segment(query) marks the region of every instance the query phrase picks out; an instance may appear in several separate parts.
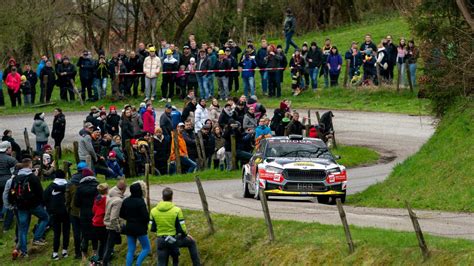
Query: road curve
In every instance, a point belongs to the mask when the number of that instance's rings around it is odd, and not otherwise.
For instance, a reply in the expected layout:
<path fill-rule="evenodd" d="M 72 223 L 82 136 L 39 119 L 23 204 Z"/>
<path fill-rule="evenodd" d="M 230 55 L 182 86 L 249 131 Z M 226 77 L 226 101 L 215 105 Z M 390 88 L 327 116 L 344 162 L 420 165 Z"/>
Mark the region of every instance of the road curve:
<path fill-rule="evenodd" d="M 366 167 L 348 169 L 349 183 L 348 195 L 353 194 L 363 190 L 372 184 L 383 181 L 391 171 L 394 166 L 416 152 L 434 132 L 432 117 L 422 117 L 397 114 L 344 111 L 334 111 L 334 123 L 338 142 L 346 144 L 366 146 L 377 150 L 382 156 L 384 162 L 379 164 Z M 204 181 L 203 184 L 209 203 L 209 207 L 212 212 L 253 217 L 263 217 L 259 201 L 241 198 L 241 180 Z M 325 224 L 340 224 L 340 220 L 335 206 L 318 204 L 310 198 L 293 199 L 283 198 L 276 198 L 269 201 L 272 218 L 284 220 L 295 220 L 309 222 L 319 222 Z M 441 236 L 465 238 L 474 240 L 474 214 L 461 214 L 430 211 L 417 211 L 423 230 L 428 233 Z M 345 209 L 350 223 L 358 226 L 373 227 L 406 231 L 412 231 L 412 226 L 406 210 L 399 209 L 366 208 L 346 206 Z M 201 209 L 199 197 L 194 183 L 168 184 L 176 190 L 175 202 L 180 206 L 190 209 Z M 0 117 L 0 132 L 7 128 L 13 130 L 18 142 L 23 145 L 24 141 L 21 133 L 25 127 L 30 130 L 33 120 L 33 115 L 12 115 Z M 67 127 L 64 145 L 71 146 L 73 141 L 78 139 L 78 133 L 87 114 L 86 112 L 66 112 Z M 152 201 L 156 201 L 160 199 L 161 190 L 163 186 L 156 185 L 151 188 Z M 50 126 L 52 122 L 52 114 L 47 114 L 46 120 Z M 308 110 L 299 110 L 305 117 Z M 34 136 L 30 135 L 31 144 L 34 144 Z M 314 122 L 315 116 L 313 111 L 311 115 Z"/>

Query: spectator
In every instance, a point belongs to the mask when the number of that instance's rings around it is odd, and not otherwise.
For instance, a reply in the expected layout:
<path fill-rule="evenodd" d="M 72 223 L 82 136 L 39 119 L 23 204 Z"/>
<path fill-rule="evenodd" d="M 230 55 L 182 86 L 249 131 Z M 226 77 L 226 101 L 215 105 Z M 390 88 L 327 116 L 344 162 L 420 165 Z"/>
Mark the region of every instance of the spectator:
<path fill-rule="evenodd" d="M 323 48 L 322 49 L 322 68 L 320 73 L 319 76 L 324 76 L 325 89 L 329 87 L 329 69 L 327 65 L 327 61 L 332 48 L 331 41 L 328 37 L 325 41 L 325 44 Z"/>
<path fill-rule="evenodd" d="M 254 70 L 257 66 L 254 56 L 252 57 L 251 57 L 249 49 L 247 49 L 247 50 L 239 65 L 242 69 L 242 77 L 244 85 L 244 94 L 248 97 L 255 95 L 255 85 Z"/>
<path fill-rule="evenodd" d="M 159 173 L 159 175 L 166 175 L 168 172 L 168 159 L 170 155 L 170 140 L 168 140 L 164 137 L 161 127 L 160 129 L 159 127 L 155 129 L 154 140 L 153 138 L 154 144 L 154 154 L 155 166 L 157 169 Z"/>
<path fill-rule="evenodd" d="M 17 192 L 15 193 L 10 192 L 8 201 L 17 207 L 18 215 L 18 221 L 19 241 L 18 245 L 23 257 L 27 257 L 27 238 L 31 216 L 32 214 L 38 218 L 38 225 L 34 233 L 33 245 L 45 246 L 46 242 L 43 238 L 44 233 L 49 220 L 49 217 L 44 208 L 43 193 L 43 189 L 40 181 L 37 175 L 37 171 L 33 172 L 32 160 L 28 158 L 22 160 L 21 167 L 17 175 L 12 181 L 10 191 Z"/>
<path fill-rule="evenodd" d="M 230 94 L 228 84 L 229 84 L 228 79 L 229 81 L 229 72 L 226 72 L 231 69 L 231 61 L 227 58 L 225 53 L 223 50 L 219 50 L 218 54 L 219 56 L 218 60 L 215 65 L 214 69 L 221 71 L 216 73 L 217 80 L 218 82 L 219 92 L 219 96 L 221 100 L 226 100 L 229 98 Z"/>
<path fill-rule="evenodd" d="M 111 188 L 108 193 L 105 210 L 104 221 L 107 231 L 107 241 L 102 262 L 103 262 L 103 265 L 108 266 L 112 258 L 112 254 L 114 249 L 114 246 L 121 243 L 122 220 L 120 218 L 120 211 L 123 201 L 125 191 L 127 187 L 125 179 L 120 179 L 117 183 L 117 185 Z"/>
<path fill-rule="evenodd" d="M 116 135 L 112 137 L 112 139 L 110 147 L 110 151 L 114 151 L 116 156 L 116 160 L 118 160 L 119 165 L 124 166 L 126 162 L 124 153 L 122 149 L 122 140 L 120 136 L 118 135 Z"/>
<path fill-rule="evenodd" d="M 303 58 L 301 55 L 299 50 L 297 49 L 290 60 L 290 64 L 292 77 L 292 85 L 293 95 L 296 96 L 300 94 L 301 92 L 301 80 L 302 76 L 304 73 L 304 67 L 305 63 Z"/>
<path fill-rule="evenodd" d="M 69 58 L 65 56 L 62 61 L 62 63 L 58 64 L 56 69 L 56 73 L 58 77 L 58 84 L 60 88 L 60 98 L 64 101 L 68 101 L 68 94 L 70 102 L 75 100 L 75 94 L 74 90 L 75 82 L 75 77 L 77 72 L 75 66 L 71 64 Z"/>
<path fill-rule="evenodd" d="M 193 125 L 190 120 L 188 120 L 184 122 L 184 130 L 182 133 L 182 135 L 185 141 L 188 155 L 189 159 L 195 162 L 197 161 L 198 155 L 195 130 L 194 131 Z"/>
<path fill-rule="evenodd" d="M 5 83 L 7 87 L 9 96 L 10 96 L 11 104 L 12 107 L 16 107 L 17 102 L 20 107 L 21 105 L 21 93 L 20 89 L 21 83 L 21 76 L 18 72 L 16 67 L 11 67 L 11 72 L 7 74 L 5 81 Z"/>
<path fill-rule="evenodd" d="M 172 108 L 171 104 L 167 103 L 165 106 L 165 109 L 163 113 L 160 117 L 160 128 L 162 129 L 163 133 L 163 134 L 167 139 L 171 139 L 171 134 L 173 130 L 173 125 L 171 117 Z"/>
<path fill-rule="evenodd" d="M 37 152 L 41 152 L 43 148 L 43 146 L 47 144 L 50 133 L 49 128 L 45 121 L 44 122 L 45 114 L 43 113 L 36 113 L 34 117 L 34 122 L 31 131 L 36 137 L 36 150 Z"/>
<path fill-rule="evenodd" d="M 410 77 L 412 85 L 414 88 L 416 85 L 416 71 L 417 65 L 416 65 L 419 54 L 418 49 L 415 45 L 414 40 L 410 40 L 408 43 L 406 59 L 410 72 Z"/>
<path fill-rule="evenodd" d="M 375 52 L 377 51 L 377 47 L 376 46 L 372 41 L 372 36 L 370 34 L 366 34 L 365 37 L 365 42 L 361 45 L 360 50 L 361 52 L 365 53 L 369 50 L 373 51 L 371 52 Z"/>
<path fill-rule="evenodd" d="M 331 83 L 331 87 L 339 86 L 338 85 L 338 80 L 342 65 L 342 58 L 340 55 L 336 46 L 331 47 L 331 53 L 329 54 L 327 63 L 329 71 Z"/>
<path fill-rule="evenodd" d="M 284 136 L 284 127 L 283 129 L 280 127 L 282 120 L 285 116 L 290 110 L 291 102 L 288 100 L 284 99 L 284 100 L 280 102 L 280 107 L 274 110 L 274 114 L 271 121 L 270 128 L 274 131 L 276 136 Z"/>
<path fill-rule="evenodd" d="M 238 66 L 238 63 L 235 57 L 232 56 L 231 50 L 228 43 L 224 50 L 226 58 L 229 62 L 230 64 L 230 68 L 231 72 L 229 73 L 228 74 L 228 79 L 229 83 L 228 84 L 229 92 L 232 92 L 232 86 L 235 82 L 235 86 L 236 90 L 234 91 L 238 91 L 238 78 L 239 74 L 237 70 Z M 236 70 L 235 72 L 231 70 Z"/>
<path fill-rule="evenodd" d="M 218 120 L 218 123 L 221 128 L 226 127 L 231 119 L 236 120 L 237 118 L 234 111 L 229 103 L 227 103 L 221 113 Z"/>
<path fill-rule="evenodd" d="M 247 102 L 247 108 L 249 108 L 252 106 L 254 107 L 255 111 L 255 118 L 258 119 L 266 115 L 266 109 L 263 104 L 259 103 L 256 95 L 254 95 L 249 98 Z"/>
<path fill-rule="evenodd" d="M 64 138 L 65 134 L 66 126 L 66 119 L 64 114 L 63 113 L 61 108 L 55 108 L 54 113 L 54 118 L 53 122 L 52 133 L 51 135 L 55 142 L 54 145 L 55 148 L 58 147 L 58 158 L 61 159 L 62 157 L 62 152 L 61 143 Z"/>
<path fill-rule="evenodd" d="M 388 46 L 383 44 L 387 42 L 384 39 L 381 44 L 379 44 L 377 53 L 376 66 L 378 65 L 379 67 L 380 76 L 384 79 L 383 80 L 389 83 L 390 77 L 388 60 L 390 56 L 386 48 Z M 378 85 L 383 81 L 379 81 L 377 76 Z M 371 71 L 370 69 L 369 67 L 369 71 Z M 372 74 L 374 77 L 376 76 Z"/>
<path fill-rule="evenodd" d="M 281 90 L 279 78 L 280 77 L 279 72 L 278 70 L 268 70 L 268 82 L 269 96 L 271 97 L 275 96 L 277 97 L 281 97 Z M 267 55 L 264 59 L 266 67 L 269 68 L 276 68 L 280 67 L 280 61 L 282 60 L 280 55 L 276 53 L 276 48 L 274 45 L 270 45 L 267 49 Z"/>
<path fill-rule="evenodd" d="M 284 22 L 284 30 L 286 47 L 285 48 L 285 54 L 287 54 L 289 49 L 290 45 L 294 47 L 296 49 L 298 49 L 298 46 L 293 42 L 292 38 L 295 32 L 296 22 L 296 20 L 290 8 L 287 8 L 286 12 L 286 16 Z"/>
<path fill-rule="evenodd" d="M 82 175 L 83 177 L 79 183 L 76 192 L 74 196 L 74 206 L 80 209 L 81 246 L 82 256 L 84 262 L 87 258 L 89 242 L 90 240 L 92 244 L 93 253 L 97 254 L 98 243 L 98 239 L 95 231 L 93 227 L 92 220 L 94 215 L 93 210 L 94 201 L 98 194 L 97 187 L 99 183 L 94 175 L 93 171 L 87 168 L 82 170 Z"/>
<path fill-rule="evenodd" d="M 25 75 L 22 75 L 21 78 L 20 90 L 23 94 L 24 100 L 24 104 L 27 105 L 31 105 L 31 86 Z"/>
<path fill-rule="evenodd" d="M 349 67 L 349 80 L 352 80 L 353 76 L 355 76 L 358 71 L 359 73 L 359 70 L 363 62 L 362 54 L 358 49 L 358 43 L 354 41 L 351 44 L 351 48 L 346 52 L 345 57 L 346 60 L 350 60 L 350 65 L 345 67 Z"/>
<path fill-rule="evenodd" d="M 150 133 L 151 135 L 154 134 L 155 128 L 155 117 L 153 111 L 153 106 L 150 104 L 149 103 L 146 107 L 146 111 L 143 116 L 143 131 L 146 132 Z"/>
<path fill-rule="evenodd" d="M 161 86 L 162 93 L 162 97 L 161 102 L 171 102 L 171 99 L 174 95 L 174 90 L 175 78 L 176 74 L 170 73 L 164 73 L 167 72 L 178 71 L 179 67 L 179 65 L 178 60 L 174 57 L 173 56 L 173 52 L 170 48 L 166 52 L 166 57 L 163 61 L 163 80 Z"/>
<path fill-rule="evenodd" d="M 173 133 L 171 141 L 171 150 L 169 159 L 170 163 L 170 168 L 169 172 L 172 174 L 176 173 L 176 156 L 180 156 L 180 161 L 182 166 L 187 168 L 189 170 L 186 172 L 190 173 L 194 172 L 197 166 L 195 162 L 190 159 L 188 155 L 188 152 L 185 140 L 183 136 L 184 128 L 184 123 L 179 123 L 177 129 L 177 135 Z M 177 138 L 178 150 L 179 154 L 177 155 L 175 152 L 175 138 Z"/>
<path fill-rule="evenodd" d="M 257 52 L 255 59 L 259 69 L 266 68 L 265 56 L 266 57 L 267 56 L 267 52 L 268 44 L 266 40 L 262 38 L 261 43 L 261 47 Z M 262 90 L 263 93 L 266 97 L 268 95 L 267 91 L 268 89 L 268 75 L 267 71 L 263 70 L 259 70 L 261 78 L 261 82 Z"/>
<path fill-rule="evenodd" d="M 121 127 L 122 139 L 123 141 L 127 141 L 133 138 L 135 134 L 132 122 L 132 110 L 129 108 L 124 111 L 123 116 L 121 120 Z"/>
<path fill-rule="evenodd" d="M 288 62 L 286 56 L 283 52 L 283 49 L 281 45 L 277 45 L 277 51 L 276 53 L 281 57 L 280 66 L 278 67 L 282 68 L 282 69 L 278 71 L 279 75 L 280 88 L 282 85 L 284 76 L 283 75 L 284 69 L 288 66 Z"/>
<path fill-rule="evenodd" d="M 93 95 L 92 87 L 94 75 L 95 63 L 92 58 L 88 50 L 84 50 L 82 56 L 78 59 L 77 65 L 79 68 L 79 73 L 81 84 L 81 89 L 82 99 L 86 100 L 86 89 L 87 91 L 88 100 L 92 101 L 96 101 L 98 99 L 98 95 Z"/>
<path fill-rule="evenodd" d="M 110 75 L 110 72 L 109 67 L 106 61 L 105 56 L 99 56 L 99 59 L 98 64 L 95 65 L 94 72 L 94 82 L 93 86 L 96 88 L 93 90 L 97 91 L 97 99 L 101 99 L 105 98 L 107 89 L 107 78 L 112 75 Z"/>
<path fill-rule="evenodd" d="M 196 98 L 192 98 L 186 105 L 184 109 L 183 110 L 181 117 L 181 121 L 185 121 L 189 119 L 194 122 L 195 113 L 196 109 L 197 102 Z"/>
<path fill-rule="evenodd" d="M 322 63 L 323 65 L 323 55 L 320 48 L 318 47 L 316 42 L 314 41 L 312 42 L 311 43 L 311 47 L 308 52 L 306 57 L 307 65 L 308 63 L 309 74 L 311 81 L 311 86 L 314 92 L 315 91 L 317 90 L 318 84 L 319 68 L 320 70 Z"/>
<path fill-rule="evenodd" d="M 195 116 L 195 126 L 194 126 L 196 134 L 201 128 L 202 128 L 205 122 L 205 121 L 209 119 L 209 113 L 207 109 L 206 108 L 206 101 L 204 98 L 200 98 L 198 103 L 196 107 Z"/>
<path fill-rule="evenodd" d="M 106 133 L 110 134 L 113 136 L 118 135 L 119 133 L 120 120 L 121 120 L 120 116 L 117 113 L 116 107 L 112 105 L 109 109 L 109 113 L 106 118 Z"/>
<path fill-rule="evenodd" d="M 73 232 L 74 245 L 75 253 L 75 259 L 81 259 L 82 255 L 81 254 L 81 242 L 82 236 L 81 238 L 80 215 L 80 210 L 75 204 L 75 195 L 77 191 L 77 187 L 78 187 L 83 177 L 82 171 L 87 168 L 87 164 L 85 162 L 81 162 L 77 164 L 77 173 L 72 175 L 70 182 L 66 186 L 66 206 L 69 216 Z"/>
<path fill-rule="evenodd" d="M 127 236 L 127 247 L 126 266 L 132 266 L 135 254 L 137 240 L 141 243 L 142 249 L 137 258 L 136 265 L 140 266 L 150 251 L 150 243 L 147 234 L 149 219 L 148 209 L 144 199 L 145 198 L 146 186 L 142 181 L 136 181 L 130 187 L 131 196 L 124 199 L 120 211 L 120 217 L 126 221 L 126 225 L 121 232 Z"/>
<path fill-rule="evenodd" d="M 55 177 L 55 170 L 54 162 L 51 155 L 45 152 L 44 152 L 42 156 L 40 171 L 38 176 L 41 180 L 42 181 L 49 180 L 53 180 Z M 50 145 L 47 144 L 44 146 L 45 148 Z"/>
<path fill-rule="evenodd" d="M 87 162 L 87 156 L 90 156 L 91 162 L 93 164 L 98 161 L 98 157 L 94 149 L 92 142 L 92 132 L 94 131 L 94 127 L 90 122 L 86 122 L 84 125 L 84 129 L 80 132 L 81 137 L 79 143 L 78 151 L 79 159 L 82 161 Z M 88 167 L 92 168 L 92 165 L 88 165 Z"/>
<path fill-rule="evenodd" d="M 96 256 L 98 261 L 102 261 L 106 245 L 107 235 L 106 227 L 104 223 L 104 219 L 106 210 L 106 205 L 108 190 L 108 183 L 102 183 L 97 186 L 98 193 L 94 200 L 92 210 L 93 213 L 92 224 L 96 238 L 99 244 L 98 249 Z"/>
<path fill-rule="evenodd" d="M 365 85 L 366 83 L 367 85 L 367 81 L 371 84 L 373 84 L 375 79 L 376 79 L 376 68 L 375 66 L 376 62 L 375 55 L 374 57 L 372 51 L 368 50 L 370 51 L 366 51 L 364 60 L 363 61 L 364 77 L 363 77 Z"/>
<path fill-rule="evenodd" d="M 26 63 L 24 67 L 24 70 L 23 75 L 25 75 L 30 84 L 31 90 L 31 104 L 34 104 L 35 102 L 36 90 L 36 86 L 38 78 L 37 74 L 31 69 L 31 65 L 28 63 Z"/>
<path fill-rule="evenodd" d="M 398 73 L 399 77 L 398 78 L 400 81 L 401 86 L 404 87 L 405 85 L 405 56 L 407 55 L 407 51 L 406 42 L 404 38 L 401 38 L 400 41 L 399 45 L 397 48 L 397 66 L 399 71 Z"/>
<path fill-rule="evenodd" d="M 186 69 L 186 66 L 182 65 L 178 67 L 180 68 L 179 69 L 178 72 L 175 77 L 176 85 L 176 94 L 182 99 L 184 99 L 186 94 L 187 78 L 187 74 L 185 73 Z"/>
<path fill-rule="evenodd" d="M 397 50 L 397 46 L 393 44 L 393 40 L 391 35 L 387 35 L 389 36 L 386 36 L 386 42 L 384 46 L 385 46 L 387 54 L 387 65 L 388 63 L 387 70 L 387 79 L 389 83 L 390 84 L 391 84 L 394 78 L 394 69 L 397 63 L 397 56 L 398 52 Z"/>
<path fill-rule="evenodd" d="M 147 101 L 149 99 L 154 100 L 156 96 L 156 89 L 157 77 L 160 72 L 161 66 L 161 59 L 155 55 L 156 50 L 153 46 L 148 49 L 149 56 L 145 58 L 143 65 L 143 72 L 145 75 L 145 97 L 144 101 Z"/>
<path fill-rule="evenodd" d="M 181 122 L 181 117 L 182 115 L 180 111 L 174 106 L 172 106 L 172 110 L 170 114 L 173 128 L 177 128 L 176 127 L 179 122 Z"/>
<path fill-rule="evenodd" d="M 214 70 L 214 67 L 217 61 L 217 57 L 216 52 L 213 47 L 208 47 L 206 52 L 209 62 L 209 70 Z M 214 97 L 214 78 L 215 76 L 213 72 L 207 74 L 208 87 L 209 91 L 207 99 Z"/>
<path fill-rule="evenodd" d="M 62 234 L 62 258 L 68 257 L 68 252 L 70 229 L 70 221 L 66 205 L 66 188 L 67 182 L 65 174 L 62 170 L 57 170 L 55 173 L 55 178 L 51 184 L 45 189 L 43 196 L 47 210 L 50 215 L 51 222 L 54 234 L 52 260 L 59 260 L 60 238 Z"/>
<path fill-rule="evenodd" d="M 138 86 L 140 79 L 136 74 L 142 72 L 143 70 L 143 60 L 140 55 L 136 55 L 135 51 L 131 51 L 128 59 L 125 63 L 127 70 L 130 75 L 126 76 L 126 80 L 125 78 L 126 84 L 125 95 L 133 95 L 134 98 L 138 97 Z M 132 89 L 133 86 L 133 91 Z"/>
<path fill-rule="evenodd" d="M 5 187 L 8 180 L 12 177 L 15 167 L 18 162 L 12 155 L 12 146 L 9 141 L 3 140 L 0 144 L 0 190 L 1 192 L 5 191 Z M 4 219 L 3 218 L 7 209 L 4 207 L 3 196 L 0 202 L 0 218 Z"/>
<path fill-rule="evenodd" d="M 212 126 L 207 124 L 205 124 L 202 128 L 200 132 L 203 140 L 203 147 L 205 158 L 202 158 L 207 161 L 207 165 L 209 168 L 211 167 L 212 157 L 215 151 L 215 139 L 212 133 L 211 132 Z"/>
<path fill-rule="evenodd" d="M 294 134 L 299 135 L 303 135 L 303 132 L 304 126 L 299 120 L 299 113 L 295 112 L 293 112 L 291 121 L 288 125 L 287 127 L 288 135 Z"/>
<path fill-rule="evenodd" d="M 308 46 L 307 42 L 304 42 L 301 49 L 301 55 L 304 60 L 305 64 L 304 65 L 304 69 L 303 74 L 304 80 L 302 80 L 302 82 L 301 87 L 304 89 L 302 90 L 307 90 L 309 86 L 310 81 L 309 80 L 309 75 L 308 64 L 307 60 Z"/>
<path fill-rule="evenodd" d="M 190 72 L 186 75 L 187 81 L 186 79 L 187 87 L 187 91 L 193 90 L 194 91 L 198 91 L 199 85 L 196 73 L 194 73 L 197 69 L 198 66 L 194 57 L 191 57 L 189 63 L 186 68 L 187 72 L 188 70 Z M 184 95 L 184 91 L 182 91 L 182 96 Z"/>
<path fill-rule="evenodd" d="M 270 127 L 268 126 L 269 120 L 267 117 L 259 119 L 258 123 L 258 127 L 256 127 L 255 132 L 255 137 L 256 139 L 260 139 L 262 135 L 265 139 L 267 137 L 271 137 L 272 134 L 271 131 Z"/>
<path fill-rule="evenodd" d="M 255 129 L 257 126 L 257 121 L 255 117 L 255 111 L 254 107 L 249 107 L 247 112 L 244 117 L 243 122 L 243 129 L 246 130 L 250 128 L 251 129 L 255 130 Z"/>
<path fill-rule="evenodd" d="M 22 156 L 21 149 L 21 148 L 19 145 L 12 136 L 14 135 L 10 129 L 7 129 L 3 132 L 2 141 L 7 141 L 10 143 L 12 151 L 11 156 L 17 159 L 17 161 L 20 161 Z M 1 192 L 1 188 L 0 190 Z"/>
<path fill-rule="evenodd" d="M 244 143 L 240 123 L 234 120 L 230 120 L 224 131 L 225 147 L 225 158 L 227 166 L 227 170 L 229 171 L 233 169 L 232 157 L 231 140 L 231 136 L 235 134 L 236 144 L 237 142 L 236 151 L 236 159 L 245 162 L 249 160 L 252 156 L 250 153 L 246 152 L 241 148 Z"/>
<path fill-rule="evenodd" d="M 209 108 L 209 117 L 215 126 L 216 124 L 217 126 L 221 111 L 219 103 L 219 102 L 216 98 L 212 98 L 210 107 Z"/>
<path fill-rule="evenodd" d="M 208 99 L 209 97 L 213 95 L 213 91 L 211 92 L 209 88 L 209 78 L 212 73 L 207 73 L 207 70 L 212 70 L 215 65 L 217 62 L 212 65 L 211 66 L 212 63 L 210 59 L 206 54 L 206 50 L 200 50 L 199 52 L 199 56 L 197 60 L 197 65 L 196 70 L 199 71 L 204 71 L 202 72 L 197 73 L 197 80 L 199 87 L 199 96 L 202 98 Z"/>
<path fill-rule="evenodd" d="M 224 140 L 222 129 L 218 125 L 213 128 L 213 136 L 215 140 L 215 151 L 213 155 L 214 167 L 215 170 L 216 168 L 217 170 L 218 166 L 221 171 L 224 170 L 225 164 L 225 138 Z"/>
<path fill-rule="evenodd" d="M 10 72 L 11 74 L 12 69 L 15 68 L 16 68 L 16 71 L 21 77 L 22 73 L 23 73 L 19 63 L 17 63 L 15 59 L 12 57 L 8 60 L 8 64 L 5 70 L 4 70 L 2 78 L 5 83 L 7 77 Z"/>
<path fill-rule="evenodd" d="M 111 176 L 114 178 L 119 178 L 124 176 L 123 170 L 120 164 L 117 160 L 117 156 L 116 152 L 112 150 L 112 151 L 109 152 L 106 164 L 108 168 L 112 171 L 113 175 Z"/>

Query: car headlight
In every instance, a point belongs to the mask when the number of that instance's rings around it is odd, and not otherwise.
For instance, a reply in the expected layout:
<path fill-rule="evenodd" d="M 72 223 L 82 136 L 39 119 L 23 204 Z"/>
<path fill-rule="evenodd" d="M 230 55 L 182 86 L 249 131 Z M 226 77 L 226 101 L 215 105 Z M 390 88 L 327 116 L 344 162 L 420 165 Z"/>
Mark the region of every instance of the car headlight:
<path fill-rule="evenodd" d="M 337 173 L 341 172 L 340 168 L 338 167 L 330 169 L 327 170 L 328 175 L 329 174 Z"/>
<path fill-rule="evenodd" d="M 284 170 L 276 167 L 271 166 L 267 166 L 265 169 L 266 172 L 268 173 L 281 174 L 283 171 Z"/>

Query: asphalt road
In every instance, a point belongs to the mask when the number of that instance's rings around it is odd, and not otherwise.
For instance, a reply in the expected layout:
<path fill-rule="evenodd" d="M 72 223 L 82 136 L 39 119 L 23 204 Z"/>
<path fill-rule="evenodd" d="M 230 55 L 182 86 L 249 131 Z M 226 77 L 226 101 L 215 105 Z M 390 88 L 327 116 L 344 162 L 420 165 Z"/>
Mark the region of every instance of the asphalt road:
<path fill-rule="evenodd" d="M 424 144 L 434 131 L 432 118 L 395 114 L 343 111 L 334 111 L 334 123 L 337 141 L 345 144 L 366 146 L 375 149 L 382 155 L 381 163 L 371 166 L 348 169 L 348 195 L 352 194 L 363 190 L 372 184 L 383 181 L 391 171 L 394 166 L 413 154 Z M 252 199 L 245 199 L 241 197 L 241 180 L 224 180 L 222 181 L 207 181 L 203 183 L 209 202 L 209 207 L 212 212 L 254 217 L 263 217 L 260 202 Z M 313 198 L 274 198 L 269 200 L 269 207 L 273 219 L 290 220 L 328 224 L 340 224 L 337 207 L 315 203 Z M 425 232 L 435 235 L 464 238 L 474 240 L 474 215 L 463 213 L 449 213 L 433 211 L 417 211 L 422 228 Z M 345 206 L 349 223 L 357 226 L 372 227 L 405 231 L 413 231 L 412 226 L 406 210 L 401 209 L 365 208 Z M 199 197 L 194 183 L 169 184 L 175 191 L 175 201 L 179 206 L 190 209 L 201 209 Z M 12 129 L 21 146 L 24 142 L 22 133 L 25 127 L 29 130 L 33 122 L 33 115 L 13 115 L 0 117 L 0 130 L 7 128 Z M 78 139 L 78 134 L 87 113 L 66 113 L 67 123 L 66 137 L 64 142 L 65 146 L 71 146 L 73 141 Z M 157 202 L 160 198 L 161 190 L 163 186 L 156 185 L 151 188 L 152 200 Z M 51 126 L 52 120 L 52 114 L 46 114 L 46 120 Z M 31 142 L 34 146 L 34 136 L 30 135 Z M 305 117 L 307 110 L 299 110 Z M 315 115 L 313 110 L 311 115 L 314 122 Z"/>

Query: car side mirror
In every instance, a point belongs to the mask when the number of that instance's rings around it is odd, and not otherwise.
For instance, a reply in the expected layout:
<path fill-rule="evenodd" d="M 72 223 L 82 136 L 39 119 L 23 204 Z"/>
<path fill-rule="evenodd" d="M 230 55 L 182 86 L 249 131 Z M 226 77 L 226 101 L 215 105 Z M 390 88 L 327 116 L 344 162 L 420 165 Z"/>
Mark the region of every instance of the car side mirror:
<path fill-rule="evenodd" d="M 337 160 L 340 160 L 342 157 L 340 155 L 336 155 L 333 157 Z"/>

